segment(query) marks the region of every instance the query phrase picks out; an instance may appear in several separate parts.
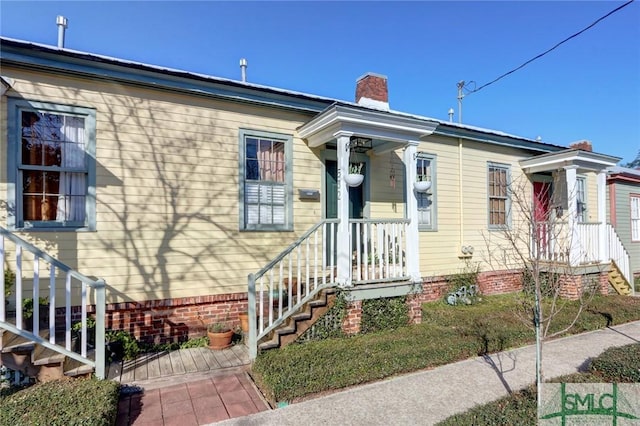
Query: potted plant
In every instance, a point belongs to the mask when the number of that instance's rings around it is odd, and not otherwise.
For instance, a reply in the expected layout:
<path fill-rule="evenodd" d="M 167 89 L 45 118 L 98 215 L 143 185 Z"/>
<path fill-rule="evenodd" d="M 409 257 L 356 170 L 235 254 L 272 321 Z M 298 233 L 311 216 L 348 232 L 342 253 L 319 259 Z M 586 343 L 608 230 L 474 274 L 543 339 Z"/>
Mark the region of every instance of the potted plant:
<path fill-rule="evenodd" d="M 248 334 L 249 330 L 249 325 L 248 312 L 244 311 L 239 313 L 239 317 L 241 328 L 244 335 Z"/>
<path fill-rule="evenodd" d="M 363 162 L 357 163 L 350 163 L 349 169 L 349 173 L 344 178 L 346 183 L 351 187 L 356 187 L 360 185 L 364 179 L 364 175 L 362 174 Z"/>
<path fill-rule="evenodd" d="M 225 323 L 214 323 L 207 326 L 207 333 L 209 340 L 209 348 L 218 350 L 227 348 L 231 345 L 231 341 L 234 334 L 233 330 Z"/>
<path fill-rule="evenodd" d="M 5 265 L 4 274 L 4 291 L 5 297 L 9 296 L 11 293 L 11 289 L 13 285 L 15 282 L 15 273 L 9 269 L 9 267 Z M 5 303 L 9 303 L 7 299 Z"/>
<path fill-rule="evenodd" d="M 79 352 L 82 339 L 82 321 L 78 321 L 73 324 L 71 329 L 72 337 L 72 342 L 71 346 L 73 351 Z M 94 318 L 88 316 L 86 319 L 87 341 L 87 346 L 91 348 L 95 346 L 95 322 Z"/>
<path fill-rule="evenodd" d="M 24 324 L 23 324 L 26 329 L 33 330 L 33 322 L 34 302 L 34 298 L 27 298 L 23 299 L 22 306 L 22 312 L 23 316 Z M 39 329 L 47 328 L 49 324 L 49 305 L 48 298 L 44 297 L 40 297 L 38 300 L 39 318 Z"/>
<path fill-rule="evenodd" d="M 432 183 L 431 182 L 426 175 L 421 174 L 417 176 L 417 179 L 415 183 L 414 181 L 414 188 L 417 192 L 421 192 L 422 193 L 427 192 L 430 188 Z"/>

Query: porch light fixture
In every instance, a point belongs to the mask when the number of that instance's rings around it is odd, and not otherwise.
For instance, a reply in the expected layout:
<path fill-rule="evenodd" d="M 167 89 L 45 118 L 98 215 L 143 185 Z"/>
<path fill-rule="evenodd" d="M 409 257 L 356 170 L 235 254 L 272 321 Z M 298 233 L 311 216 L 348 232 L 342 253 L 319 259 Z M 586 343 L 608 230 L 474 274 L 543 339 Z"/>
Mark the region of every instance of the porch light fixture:
<path fill-rule="evenodd" d="M 372 139 L 364 137 L 356 136 L 350 136 L 349 149 L 354 152 L 360 153 L 364 153 L 371 149 L 372 149 Z"/>

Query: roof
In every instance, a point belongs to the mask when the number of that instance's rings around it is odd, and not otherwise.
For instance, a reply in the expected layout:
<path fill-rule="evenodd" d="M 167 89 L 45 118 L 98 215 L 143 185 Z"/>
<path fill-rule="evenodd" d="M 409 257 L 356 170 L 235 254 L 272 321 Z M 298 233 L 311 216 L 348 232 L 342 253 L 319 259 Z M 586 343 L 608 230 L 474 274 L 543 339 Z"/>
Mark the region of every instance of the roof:
<path fill-rule="evenodd" d="M 352 102 L 274 87 L 186 71 L 117 58 L 4 37 L 0 37 L 0 62 L 30 68 L 43 68 L 58 73 L 89 75 L 96 78 L 125 81 L 131 83 L 142 84 L 165 90 L 183 91 L 198 95 L 211 96 L 241 102 L 247 102 L 311 113 L 320 113 L 335 105 L 339 105 L 370 110 L 375 110 Z M 437 123 L 438 127 L 434 133 L 451 137 L 459 137 L 493 144 L 514 146 L 536 152 L 555 152 L 566 149 L 564 146 L 543 142 L 491 129 L 455 123 L 419 115 L 390 110 L 386 114 Z"/>
<path fill-rule="evenodd" d="M 609 181 L 622 181 L 634 183 L 640 183 L 640 169 L 636 169 L 621 167 L 615 166 L 617 167 L 610 167 L 608 170 L 609 173 L 608 178 Z"/>

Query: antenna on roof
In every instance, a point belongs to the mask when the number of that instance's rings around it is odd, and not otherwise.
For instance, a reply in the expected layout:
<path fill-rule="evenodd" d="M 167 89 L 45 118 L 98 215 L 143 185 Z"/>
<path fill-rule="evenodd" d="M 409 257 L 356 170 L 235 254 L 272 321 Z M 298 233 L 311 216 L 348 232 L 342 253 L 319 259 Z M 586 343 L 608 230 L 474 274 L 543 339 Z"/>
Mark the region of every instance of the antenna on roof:
<path fill-rule="evenodd" d="M 65 31 L 66 29 L 68 25 L 67 26 L 68 21 L 67 20 L 64 16 L 60 15 L 58 15 L 56 19 L 56 23 L 58 27 L 58 40 L 57 47 L 60 49 L 64 49 Z"/>
<path fill-rule="evenodd" d="M 247 66 L 248 64 L 246 59 L 245 58 L 241 58 L 239 63 L 241 70 L 241 74 L 242 82 L 246 82 L 246 72 Z"/>

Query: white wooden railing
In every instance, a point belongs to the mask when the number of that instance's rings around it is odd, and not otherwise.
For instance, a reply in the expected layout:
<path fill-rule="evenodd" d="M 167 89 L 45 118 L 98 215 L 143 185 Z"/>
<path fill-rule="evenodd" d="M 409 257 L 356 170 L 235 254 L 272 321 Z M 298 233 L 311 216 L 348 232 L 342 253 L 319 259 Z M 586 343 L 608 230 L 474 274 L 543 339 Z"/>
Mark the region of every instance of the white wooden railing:
<path fill-rule="evenodd" d="M 83 275 L 7 230 L 0 226 L 0 328 L 23 337 L 43 346 L 94 368 L 96 377 L 105 378 L 105 280 L 94 280 Z M 81 336 L 80 349 L 76 352 L 72 346 L 72 295 L 80 298 L 81 314 Z M 88 349 L 87 306 L 89 302 L 89 291 L 95 292 L 95 354 L 92 360 Z M 32 327 L 27 327 L 22 304 L 32 298 Z M 11 271 L 10 275 L 15 276 L 13 286 L 9 297 L 5 297 L 5 270 Z M 46 318 L 48 333 L 42 334 L 40 329 L 41 309 L 47 307 Z M 64 307 L 64 321 L 56 319 L 56 310 Z M 65 336 L 60 338 L 56 335 L 57 330 L 63 332 Z M 7 305 L 15 306 L 15 311 L 8 311 Z M 64 294 L 64 300 L 57 299 L 60 294 Z"/>
<path fill-rule="evenodd" d="M 611 224 L 606 224 L 607 243 L 607 252 L 612 260 L 614 261 L 631 287 L 633 295 L 635 293 L 633 277 L 630 264 L 630 257 L 628 253 L 614 228 Z"/>
<path fill-rule="evenodd" d="M 597 222 L 576 223 L 576 231 L 573 236 L 566 222 L 537 222 L 533 228 L 531 242 L 531 256 L 536 259 L 547 261 L 565 261 L 571 259 L 578 264 L 584 264 L 614 261 L 623 274 L 628 283 L 633 287 L 633 278 L 630 265 L 630 257 L 612 224 L 602 224 Z M 600 239 L 600 226 L 605 226 L 605 242 Z M 604 244 L 605 259 L 600 259 L 600 248 Z M 570 250 L 576 251 L 570 257 Z M 572 244 L 571 238 L 577 240 Z"/>
<path fill-rule="evenodd" d="M 577 236 L 577 250 L 579 250 L 575 259 L 580 263 L 597 263 L 601 261 L 605 261 L 605 259 L 600 259 L 599 251 L 600 243 L 599 231 L 600 229 L 601 223 L 597 222 L 584 222 L 576 224 Z"/>
<path fill-rule="evenodd" d="M 405 280 L 409 279 L 406 263 L 407 249 L 407 225 L 410 220 L 402 219 L 350 219 L 351 232 L 352 274 L 351 279 L 354 284 L 361 284 L 378 282 Z"/>
<path fill-rule="evenodd" d="M 336 283 L 336 234 L 338 219 L 327 219 L 317 224 L 255 274 L 250 274 L 248 278 L 249 354 L 252 359 L 257 356 L 257 342 L 285 321 L 306 303 L 314 298 L 319 291 Z"/>
<path fill-rule="evenodd" d="M 534 223 L 532 227 L 531 250 L 531 258 L 543 261 L 563 262 L 567 261 L 568 257 L 567 235 L 566 230 L 568 228 L 566 222 L 554 221 L 541 221 Z"/>

